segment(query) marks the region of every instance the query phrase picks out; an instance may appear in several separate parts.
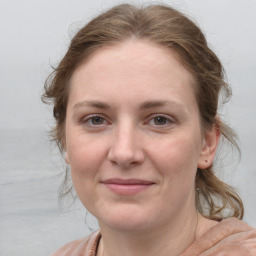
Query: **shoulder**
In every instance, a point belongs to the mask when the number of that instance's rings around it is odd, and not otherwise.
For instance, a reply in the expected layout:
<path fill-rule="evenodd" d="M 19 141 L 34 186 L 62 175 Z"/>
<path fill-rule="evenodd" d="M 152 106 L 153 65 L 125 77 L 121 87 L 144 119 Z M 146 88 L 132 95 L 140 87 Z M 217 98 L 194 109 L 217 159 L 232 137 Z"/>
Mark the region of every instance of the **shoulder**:
<path fill-rule="evenodd" d="M 248 225 L 244 222 L 233 217 L 221 221 L 210 229 L 195 241 L 181 256 L 190 256 L 201 255 L 202 252 L 204 256 L 209 256 L 230 255 L 235 256 L 235 255 L 244 256 L 256 255 L 256 230 Z"/>
<path fill-rule="evenodd" d="M 70 256 L 70 255 L 74 256 L 78 255 L 89 256 L 94 256 L 96 252 L 99 240 L 100 240 L 101 236 L 100 232 L 98 230 L 87 237 L 82 239 L 77 240 L 70 242 L 67 244 L 63 246 L 53 253 L 48 256 Z"/>

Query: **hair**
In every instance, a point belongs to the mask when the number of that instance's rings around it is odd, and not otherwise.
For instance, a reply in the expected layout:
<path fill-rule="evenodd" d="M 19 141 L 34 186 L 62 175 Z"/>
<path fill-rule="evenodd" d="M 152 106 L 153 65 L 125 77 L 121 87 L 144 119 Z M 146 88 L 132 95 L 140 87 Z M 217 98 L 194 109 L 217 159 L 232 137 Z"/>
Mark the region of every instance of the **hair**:
<path fill-rule="evenodd" d="M 181 63 L 190 71 L 194 78 L 195 82 L 195 94 L 200 113 L 201 125 L 204 131 L 214 126 L 218 128 L 223 140 L 227 141 L 240 152 L 236 136 L 232 129 L 219 118 L 218 113 L 218 106 L 220 93 L 222 92 L 227 102 L 231 95 L 231 90 L 224 78 L 224 70 L 220 61 L 213 51 L 209 48 L 206 39 L 204 35 L 196 24 L 180 12 L 166 5 L 158 5 L 136 6 L 128 4 L 121 4 L 110 9 L 96 17 L 78 31 L 78 33 L 74 36 L 66 53 L 58 65 L 47 79 L 44 86 L 45 91 L 41 99 L 46 103 L 54 103 L 53 114 L 56 121 L 56 124 L 52 131 L 52 136 L 61 151 L 65 150 L 65 122 L 68 97 L 69 81 L 75 69 L 97 50 L 105 46 L 116 44 L 130 39 L 147 40 L 163 47 L 171 49 L 176 52 Z M 244 209 L 242 201 L 234 189 L 215 176 L 214 171 L 214 163 L 205 170 L 198 169 L 195 180 L 196 202 L 196 206 L 199 212 L 209 219 L 220 219 L 232 216 L 242 219 L 243 217 Z M 64 195 L 71 191 L 71 188 L 66 188 L 63 194 Z M 224 213 L 229 209 L 229 215 Z M 63 184 L 62 188 L 67 187 Z"/>

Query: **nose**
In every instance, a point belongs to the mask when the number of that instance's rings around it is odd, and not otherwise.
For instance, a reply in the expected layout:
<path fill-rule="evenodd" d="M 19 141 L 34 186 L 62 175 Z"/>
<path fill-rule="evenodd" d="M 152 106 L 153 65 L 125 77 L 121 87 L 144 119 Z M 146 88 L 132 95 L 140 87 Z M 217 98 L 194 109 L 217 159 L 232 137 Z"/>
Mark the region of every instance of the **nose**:
<path fill-rule="evenodd" d="M 114 132 L 114 137 L 111 143 L 111 146 L 109 150 L 108 157 L 109 161 L 123 168 L 128 168 L 135 165 L 141 164 L 144 160 L 144 153 L 142 147 L 142 140 L 141 136 L 137 130 L 131 125 L 126 124 L 121 127 L 117 127 L 115 131 Z"/>

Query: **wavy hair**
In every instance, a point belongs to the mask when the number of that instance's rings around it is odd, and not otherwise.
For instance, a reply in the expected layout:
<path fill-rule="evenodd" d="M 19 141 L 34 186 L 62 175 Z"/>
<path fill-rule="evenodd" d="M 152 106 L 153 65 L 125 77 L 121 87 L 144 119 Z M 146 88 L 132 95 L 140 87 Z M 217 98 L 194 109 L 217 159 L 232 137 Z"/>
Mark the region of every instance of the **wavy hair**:
<path fill-rule="evenodd" d="M 54 105 L 53 112 L 56 124 L 52 131 L 53 138 L 62 152 L 65 147 L 65 121 L 68 96 L 69 81 L 75 69 L 93 53 L 104 46 L 118 43 L 132 38 L 140 40 L 145 39 L 167 48 L 175 51 L 178 55 L 179 59 L 183 64 L 192 74 L 195 80 L 195 94 L 200 113 L 201 123 L 202 128 L 206 130 L 216 125 L 221 133 L 222 138 L 228 142 L 239 151 L 239 147 L 237 143 L 237 138 L 233 130 L 218 117 L 218 111 L 219 95 L 222 92 L 227 102 L 231 95 L 231 89 L 224 79 L 224 72 L 223 67 L 220 61 L 213 51 L 209 48 L 204 35 L 198 26 L 183 14 L 175 9 L 165 5 L 158 5 L 136 6 L 128 4 L 121 4 L 110 9 L 96 17 L 78 31 L 71 41 L 70 45 L 65 55 L 46 81 L 45 86 L 45 91 L 42 97 L 43 101 Z M 210 219 L 217 219 L 233 216 L 242 219 L 244 210 L 242 201 L 234 189 L 215 176 L 214 171 L 214 167 L 213 165 L 205 170 L 198 169 L 195 180 L 196 202 L 196 206 L 199 212 Z M 64 195 L 71 191 L 71 187 L 66 187 L 65 182 L 60 195 Z M 227 217 L 224 211 L 228 209 L 231 211 Z"/>

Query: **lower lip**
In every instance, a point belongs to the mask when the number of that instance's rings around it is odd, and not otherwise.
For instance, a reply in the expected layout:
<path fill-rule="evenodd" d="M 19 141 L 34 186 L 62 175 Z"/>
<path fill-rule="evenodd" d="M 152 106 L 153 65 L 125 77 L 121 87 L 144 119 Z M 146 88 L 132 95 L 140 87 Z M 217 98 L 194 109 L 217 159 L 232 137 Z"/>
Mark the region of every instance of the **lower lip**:
<path fill-rule="evenodd" d="M 107 188 L 116 193 L 120 195 L 125 195 L 130 196 L 135 195 L 147 189 L 153 185 L 154 184 L 104 184 Z"/>

